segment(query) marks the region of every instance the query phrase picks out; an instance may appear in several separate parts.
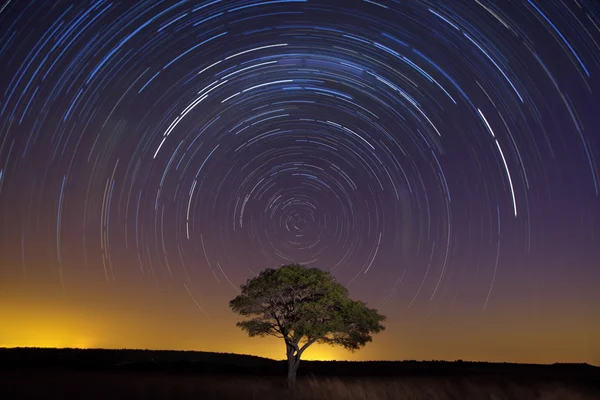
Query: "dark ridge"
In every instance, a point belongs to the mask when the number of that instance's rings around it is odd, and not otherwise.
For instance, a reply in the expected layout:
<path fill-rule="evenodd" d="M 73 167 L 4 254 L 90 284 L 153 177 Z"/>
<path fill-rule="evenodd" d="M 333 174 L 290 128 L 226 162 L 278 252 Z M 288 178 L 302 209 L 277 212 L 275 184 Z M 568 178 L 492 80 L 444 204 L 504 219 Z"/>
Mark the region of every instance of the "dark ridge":
<path fill-rule="evenodd" d="M 112 349 L 41 348 L 0 348 L 0 369 L 53 369 L 87 371 L 145 371 L 211 373 L 268 374 L 269 370 L 277 367 L 280 363 L 274 360 L 257 356 L 228 353 L 199 352 L 195 351 Z"/>
<path fill-rule="evenodd" d="M 287 366 L 285 362 L 249 355 L 192 351 L 108 349 L 0 348 L 0 370 L 16 371 L 21 370 L 122 371 L 157 372 L 168 373 L 267 376 L 278 376 L 285 375 Z M 600 368 L 587 364 L 568 364 L 558 363 L 548 365 L 459 361 L 408 361 L 303 361 L 298 372 L 300 376 L 376 377 L 417 376 L 478 376 L 509 377 L 514 380 L 570 381 L 600 385 Z"/>

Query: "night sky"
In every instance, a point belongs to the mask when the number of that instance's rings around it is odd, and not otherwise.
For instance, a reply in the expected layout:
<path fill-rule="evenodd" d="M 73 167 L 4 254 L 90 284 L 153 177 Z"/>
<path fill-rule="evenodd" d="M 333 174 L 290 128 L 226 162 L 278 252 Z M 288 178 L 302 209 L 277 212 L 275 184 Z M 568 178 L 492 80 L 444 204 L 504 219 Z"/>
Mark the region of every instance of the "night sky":
<path fill-rule="evenodd" d="M 240 285 L 263 269 L 294 262 L 331 271 L 355 299 L 362 299 L 388 317 L 387 330 L 357 354 L 326 346 L 308 349 L 308 359 L 449 359 L 530 362 L 600 362 L 600 2 L 593 0 L 494 1 L 490 0 L 272 1 L 32 1 L 10 0 L 0 4 L 0 346 L 31 346 L 186 349 L 253 354 L 281 359 L 285 356 L 283 341 L 245 337 L 228 305 Z"/>

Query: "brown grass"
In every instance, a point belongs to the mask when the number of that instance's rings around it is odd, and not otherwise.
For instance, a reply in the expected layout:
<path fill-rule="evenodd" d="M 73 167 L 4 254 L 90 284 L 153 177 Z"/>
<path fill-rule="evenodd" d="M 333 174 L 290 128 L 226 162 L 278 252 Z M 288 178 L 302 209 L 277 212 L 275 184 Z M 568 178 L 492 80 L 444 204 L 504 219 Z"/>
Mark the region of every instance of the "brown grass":
<path fill-rule="evenodd" d="M 573 384 L 557 382 L 516 381 L 505 377 L 408 377 L 386 378 L 359 378 L 299 377 L 294 395 L 286 391 L 284 377 L 202 376 L 197 375 L 121 372 L 92 373 L 88 372 L 21 372 L 17 373 L 0 374 L 0 396 L 1 400 L 20 399 L 186 399 L 208 400 L 212 399 L 235 400 L 266 399 L 303 400 L 307 399 L 326 400 L 346 399 L 351 400 L 416 399 L 439 400 L 477 400 L 481 399 L 498 400 L 518 399 L 529 400 L 587 400 L 600 399 L 599 395 L 590 388 Z"/>
<path fill-rule="evenodd" d="M 344 380 L 336 378 L 310 379 L 298 391 L 302 399 L 348 399 L 357 400 L 370 399 L 374 400 L 393 399 L 404 399 L 408 400 L 427 399 L 435 400 L 484 399 L 496 400 L 513 399 L 531 399 L 550 400 L 567 399 L 588 400 L 600 398 L 589 390 L 585 391 L 580 388 L 570 387 L 563 383 L 518 383 L 509 381 L 505 378 L 499 380 L 475 378 L 396 378 L 386 379 L 370 378 L 350 380 Z"/>

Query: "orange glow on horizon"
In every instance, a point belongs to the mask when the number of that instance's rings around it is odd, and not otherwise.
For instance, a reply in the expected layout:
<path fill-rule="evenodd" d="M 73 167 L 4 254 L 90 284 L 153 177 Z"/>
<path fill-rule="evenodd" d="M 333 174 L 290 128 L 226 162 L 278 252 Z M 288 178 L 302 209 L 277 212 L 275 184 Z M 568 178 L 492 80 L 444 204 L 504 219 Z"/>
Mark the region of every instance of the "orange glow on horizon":
<path fill-rule="evenodd" d="M 285 348 L 282 340 L 275 338 L 250 338 L 234 324 L 241 319 L 228 309 L 226 296 L 216 301 L 223 305 L 217 317 L 213 314 L 208 317 L 199 311 L 186 292 L 167 291 L 163 298 L 150 291 L 137 293 L 136 298 L 130 296 L 126 286 L 124 291 L 117 290 L 105 297 L 83 289 L 80 295 L 70 293 L 70 297 L 48 296 L 41 292 L 8 296 L 6 292 L 0 294 L 0 347 L 48 347 L 171 350 L 189 350 L 253 355 L 279 360 L 285 359 Z M 482 315 L 479 320 L 467 318 L 460 321 L 447 321 L 441 317 L 427 322 L 407 314 L 403 324 L 388 322 L 385 331 L 373 337 L 373 342 L 353 353 L 342 348 L 323 345 L 312 345 L 303 355 L 303 360 L 451 360 L 534 363 L 585 362 L 595 365 L 600 364 L 600 353 L 593 332 L 598 332 L 598 322 L 579 320 L 575 314 L 557 320 L 550 315 L 542 320 L 532 321 L 516 311 L 508 316 Z M 589 326 L 589 329 L 573 329 L 578 326 Z"/>

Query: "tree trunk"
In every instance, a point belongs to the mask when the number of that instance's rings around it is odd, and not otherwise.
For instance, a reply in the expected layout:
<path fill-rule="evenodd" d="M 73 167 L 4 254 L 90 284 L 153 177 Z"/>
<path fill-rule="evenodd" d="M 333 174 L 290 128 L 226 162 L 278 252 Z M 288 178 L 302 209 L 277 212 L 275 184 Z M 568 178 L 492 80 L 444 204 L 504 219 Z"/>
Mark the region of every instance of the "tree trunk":
<path fill-rule="evenodd" d="M 297 371 L 300 361 L 300 354 L 294 354 L 295 350 L 289 346 L 287 352 L 288 368 L 287 381 L 287 385 L 290 390 L 293 390 L 296 382 L 296 375 Z"/>

